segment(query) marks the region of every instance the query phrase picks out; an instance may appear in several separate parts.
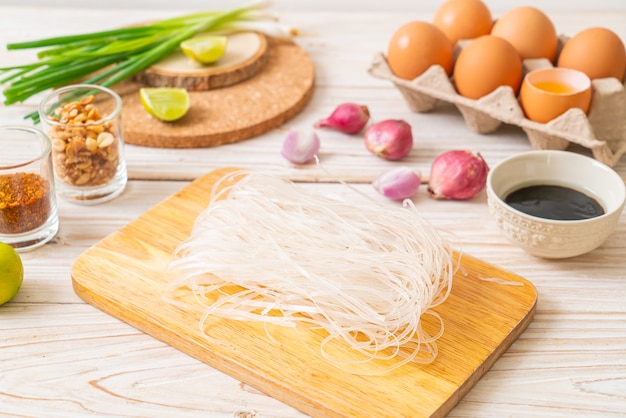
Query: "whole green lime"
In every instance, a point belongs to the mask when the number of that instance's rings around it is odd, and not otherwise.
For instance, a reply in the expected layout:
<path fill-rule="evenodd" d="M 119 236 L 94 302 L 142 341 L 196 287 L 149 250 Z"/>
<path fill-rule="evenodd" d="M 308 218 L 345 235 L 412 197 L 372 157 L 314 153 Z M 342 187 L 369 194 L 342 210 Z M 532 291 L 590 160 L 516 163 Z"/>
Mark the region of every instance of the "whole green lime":
<path fill-rule="evenodd" d="M 0 305 L 1 305 L 11 300 L 18 292 L 22 284 L 24 272 L 21 258 L 14 248 L 7 244 L 0 242 Z"/>

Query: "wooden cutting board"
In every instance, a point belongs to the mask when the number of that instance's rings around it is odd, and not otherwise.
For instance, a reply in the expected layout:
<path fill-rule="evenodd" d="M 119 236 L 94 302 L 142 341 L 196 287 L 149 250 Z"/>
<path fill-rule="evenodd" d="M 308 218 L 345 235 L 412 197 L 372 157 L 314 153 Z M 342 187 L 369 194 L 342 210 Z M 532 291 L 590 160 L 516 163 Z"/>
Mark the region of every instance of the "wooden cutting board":
<path fill-rule="evenodd" d="M 468 256 L 462 257 L 462 267 L 455 276 L 452 292 L 447 300 L 435 310 L 443 317 L 445 332 L 437 342 L 439 352 L 435 361 L 429 365 L 407 364 L 384 375 L 364 376 L 344 372 L 320 360 L 309 348 L 319 336 L 277 327 L 270 330 L 276 341 L 271 341 L 260 324 L 214 318 L 210 320 L 211 333 L 221 344 L 205 339 L 198 326 L 201 314 L 182 310 L 160 299 L 165 282 L 163 272 L 175 247 L 189 235 L 195 218 L 208 204 L 212 184 L 230 168 L 208 173 L 82 254 L 73 265 L 72 278 L 75 291 L 85 301 L 172 346 L 312 416 L 319 417 L 440 417 L 446 415 L 528 326 L 534 314 L 537 298 L 534 286 L 523 278 Z M 515 282 L 519 285 L 495 283 L 484 278 L 495 278 Z"/>

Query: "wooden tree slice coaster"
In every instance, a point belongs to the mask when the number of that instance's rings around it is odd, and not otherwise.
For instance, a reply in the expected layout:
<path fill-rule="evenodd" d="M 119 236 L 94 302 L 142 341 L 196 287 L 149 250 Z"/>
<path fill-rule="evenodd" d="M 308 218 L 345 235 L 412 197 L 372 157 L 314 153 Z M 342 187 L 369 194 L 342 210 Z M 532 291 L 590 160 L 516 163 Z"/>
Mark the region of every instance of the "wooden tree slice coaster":
<path fill-rule="evenodd" d="M 223 56 L 215 64 L 205 65 L 195 62 L 178 49 L 155 65 L 137 75 L 135 80 L 150 87 L 175 87 L 184 88 L 190 91 L 202 91 L 229 86 L 240 82 L 253 76 L 264 66 L 267 57 L 268 45 L 267 39 L 263 34 L 255 32 L 242 32 L 228 35 L 228 42 Z"/>
<path fill-rule="evenodd" d="M 124 137 L 127 144 L 166 148 L 190 148 L 207 147 L 236 142 L 262 134 L 281 125 L 299 113 L 311 98 L 314 86 L 315 73 L 313 64 L 306 52 L 292 41 L 280 40 L 268 37 L 267 61 L 255 76 L 231 86 L 207 91 L 190 91 L 191 106 L 187 114 L 177 121 L 168 123 L 159 121 L 148 114 L 141 104 L 138 91 L 142 84 L 135 82 L 129 82 L 116 88 L 123 101 Z"/>

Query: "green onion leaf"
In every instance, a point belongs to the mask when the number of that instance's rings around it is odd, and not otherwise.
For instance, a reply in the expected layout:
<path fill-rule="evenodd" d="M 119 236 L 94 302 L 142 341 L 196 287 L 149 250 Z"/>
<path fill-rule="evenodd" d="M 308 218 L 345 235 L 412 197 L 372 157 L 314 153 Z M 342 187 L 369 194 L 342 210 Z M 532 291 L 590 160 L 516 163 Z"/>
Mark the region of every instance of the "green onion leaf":
<path fill-rule="evenodd" d="M 198 12 L 159 21 L 145 25 L 126 27 L 96 32 L 55 37 L 7 44 L 7 50 L 14 50 L 32 48 L 42 48 L 37 54 L 38 61 L 31 63 L 0 68 L 0 73 L 5 73 L 0 82 L 9 84 L 4 86 L 3 93 L 6 105 L 24 101 L 36 94 L 47 89 L 59 87 L 79 80 L 83 83 L 110 87 L 134 75 L 161 60 L 174 51 L 181 42 L 199 33 L 224 30 L 235 26 L 240 22 L 247 22 L 259 19 L 268 19 L 266 15 L 256 14 L 257 11 L 267 8 L 271 3 L 264 1 L 257 1 L 231 10 Z M 26 117 L 38 123 L 38 114 L 34 112 Z"/>

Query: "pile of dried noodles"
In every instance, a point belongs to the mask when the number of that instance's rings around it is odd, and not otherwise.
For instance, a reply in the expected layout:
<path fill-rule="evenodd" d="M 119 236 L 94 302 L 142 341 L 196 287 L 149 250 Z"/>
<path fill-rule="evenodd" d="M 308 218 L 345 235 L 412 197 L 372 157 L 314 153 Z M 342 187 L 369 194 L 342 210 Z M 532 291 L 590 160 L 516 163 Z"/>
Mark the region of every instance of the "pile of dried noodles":
<path fill-rule="evenodd" d="M 385 371 L 410 361 L 429 362 L 437 356 L 435 341 L 443 332 L 443 324 L 430 336 L 422 326 L 422 317 L 426 312 L 441 321 L 431 308 L 442 303 L 448 296 L 457 262 L 449 243 L 435 228 L 420 217 L 411 201 L 406 201 L 402 207 L 378 204 L 353 204 L 306 192 L 299 186 L 280 178 L 261 174 L 236 172 L 225 177 L 213 188 L 211 204 L 197 217 L 192 233 L 177 249 L 166 271 L 168 284 L 163 297 L 170 302 L 187 308 L 202 309 L 204 313 L 199 328 L 209 337 L 203 321 L 213 316 L 245 321 L 258 321 L 303 329 L 324 329 L 327 334 L 320 342 L 319 355 L 339 368 L 355 370 L 352 365 L 360 365 L 359 373 L 377 373 L 361 366 L 373 361 L 391 362 Z M 349 347 L 350 356 L 338 355 L 331 343 Z M 194 293 L 196 303 L 181 302 L 180 292 Z"/>

